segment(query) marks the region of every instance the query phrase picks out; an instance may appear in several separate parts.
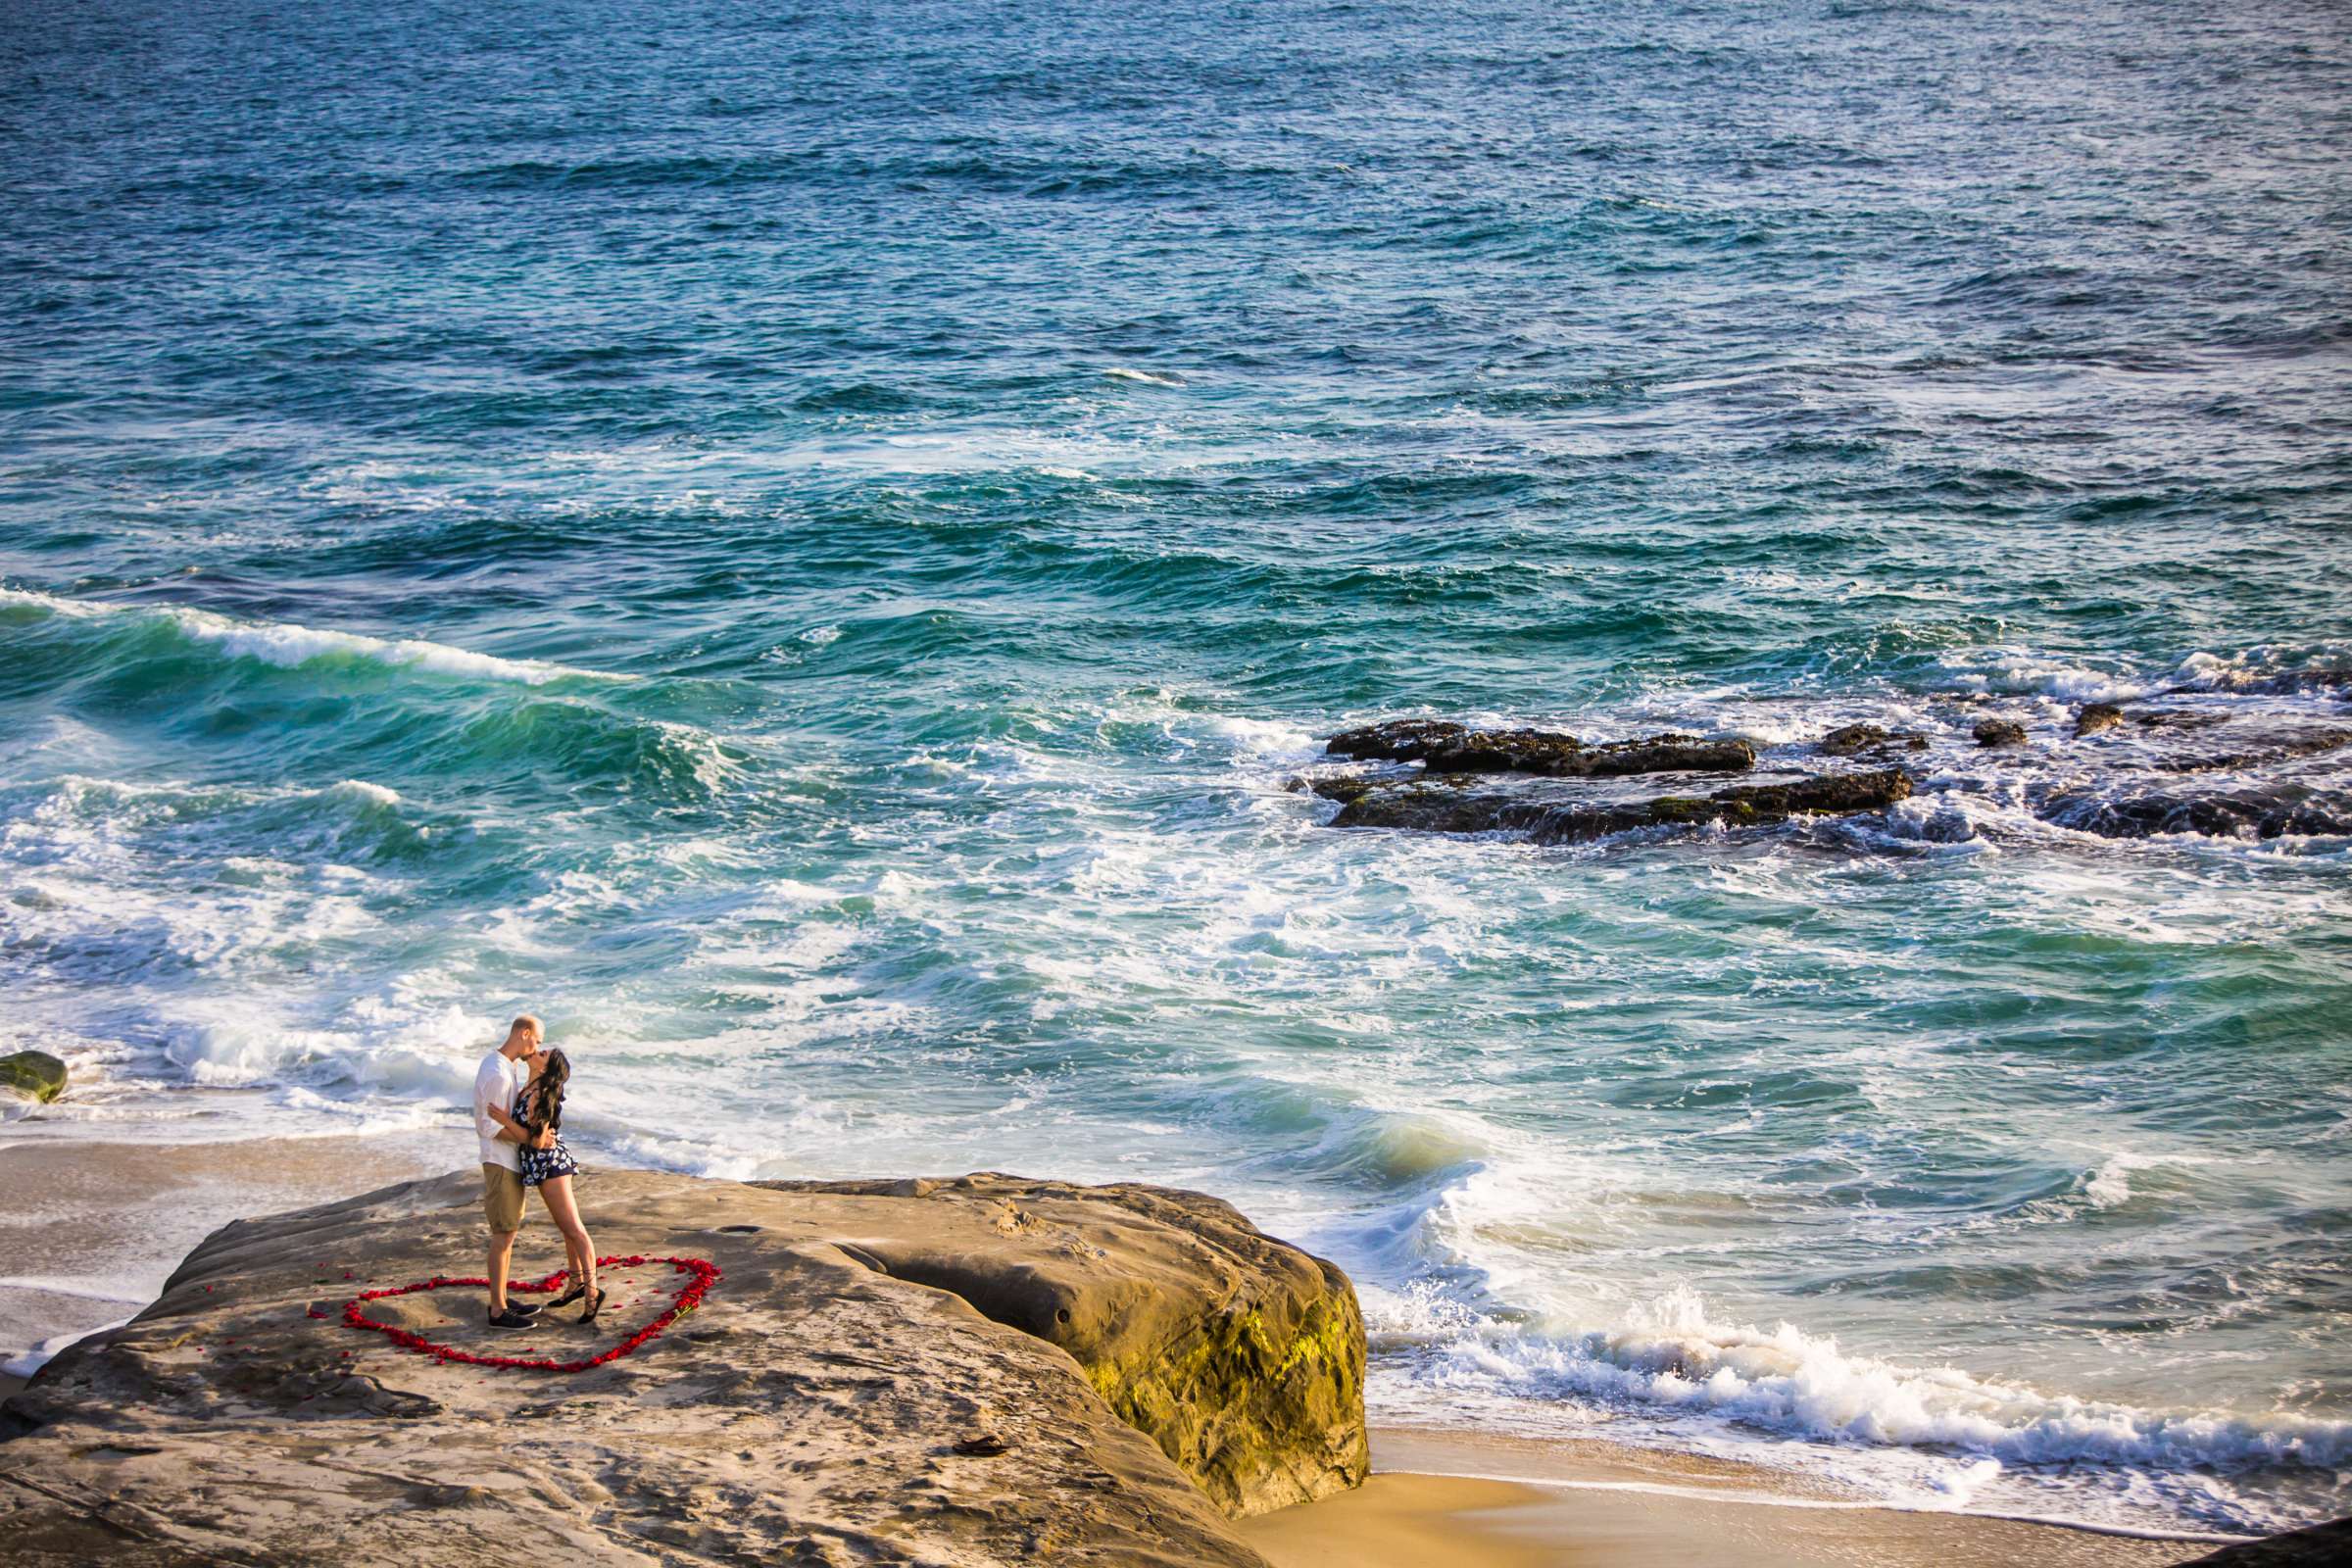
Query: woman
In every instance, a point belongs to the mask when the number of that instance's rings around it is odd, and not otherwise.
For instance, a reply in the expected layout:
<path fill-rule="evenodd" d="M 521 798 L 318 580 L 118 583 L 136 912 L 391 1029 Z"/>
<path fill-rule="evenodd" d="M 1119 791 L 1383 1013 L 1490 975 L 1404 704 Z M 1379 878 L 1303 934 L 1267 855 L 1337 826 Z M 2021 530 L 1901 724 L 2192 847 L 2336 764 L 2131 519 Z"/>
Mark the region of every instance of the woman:
<path fill-rule="evenodd" d="M 560 1049 L 542 1051 L 529 1057 L 530 1079 L 516 1097 L 513 1114 L 527 1135 L 518 1150 L 522 1180 L 526 1189 L 535 1187 L 565 1241 L 570 1289 L 549 1305 L 559 1308 L 586 1297 L 578 1322 L 592 1325 L 606 1301 L 606 1293 L 597 1286 L 595 1250 L 574 1202 L 571 1180 L 578 1167 L 560 1138 L 563 1102 L 569 1076 L 568 1059 Z"/>

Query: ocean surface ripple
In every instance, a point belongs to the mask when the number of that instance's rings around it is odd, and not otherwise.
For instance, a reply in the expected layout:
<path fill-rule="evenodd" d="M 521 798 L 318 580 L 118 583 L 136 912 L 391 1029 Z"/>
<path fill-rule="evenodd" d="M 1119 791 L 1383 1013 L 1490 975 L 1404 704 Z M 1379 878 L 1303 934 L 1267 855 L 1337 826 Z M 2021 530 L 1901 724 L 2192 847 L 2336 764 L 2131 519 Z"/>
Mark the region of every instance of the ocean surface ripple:
<path fill-rule="evenodd" d="M 2335 4 L 1911 3 L 1034 6 L 310 7 L 97 0 L 0 28 L 0 1047 L 64 1051 L 83 1090 L 0 1136 L 203 1140 L 403 1128 L 466 1137 L 456 1105 L 495 1022 L 527 1004 L 578 1056 L 580 1144 L 600 1158 L 732 1176 L 1003 1169 L 1203 1186 L 1352 1271 L 1374 1324 L 1378 1415 L 1714 1449 L 1838 1476 L 1905 1503 L 2237 1534 L 2352 1511 L 2352 836 L 2102 836 L 2039 806 L 2132 789 L 2070 743 L 2081 703 L 2162 700 L 2187 723 L 2352 723 L 2352 38 Z M 1565 849 L 1328 828 L 1326 804 L 1282 789 L 1334 729 L 1398 712 L 1739 737 L 1792 757 L 1852 721 L 1960 738 L 1973 711 L 2024 722 L 2025 749 L 1939 752 L 1911 802 L 1866 821 L 1623 837 Z M 2343 754 L 2206 779 L 2346 807 Z"/>

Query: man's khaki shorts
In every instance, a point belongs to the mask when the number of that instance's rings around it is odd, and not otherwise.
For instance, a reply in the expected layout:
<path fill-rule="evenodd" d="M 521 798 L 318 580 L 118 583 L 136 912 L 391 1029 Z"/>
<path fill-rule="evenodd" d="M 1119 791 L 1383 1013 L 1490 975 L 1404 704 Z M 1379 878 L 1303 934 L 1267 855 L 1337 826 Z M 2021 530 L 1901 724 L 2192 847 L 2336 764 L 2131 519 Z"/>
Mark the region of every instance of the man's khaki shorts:
<path fill-rule="evenodd" d="M 525 1189 L 519 1172 L 495 1163 L 483 1162 L 481 1167 L 484 1181 L 483 1205 L 488 1227 L 495 1234 L 518 1232 L 524 1214 Z"/>

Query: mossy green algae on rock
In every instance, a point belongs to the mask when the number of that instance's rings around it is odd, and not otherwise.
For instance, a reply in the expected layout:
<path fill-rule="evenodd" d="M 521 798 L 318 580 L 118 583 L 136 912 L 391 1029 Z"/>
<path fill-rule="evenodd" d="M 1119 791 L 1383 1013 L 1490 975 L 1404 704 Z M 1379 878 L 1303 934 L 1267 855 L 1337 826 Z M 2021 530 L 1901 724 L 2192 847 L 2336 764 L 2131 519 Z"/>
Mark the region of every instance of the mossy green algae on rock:
<path fill-rule="evenodd" d="M 1245 1517 L 1351 1488 L 1369 1471 L 1362 1408 L 1366 1338 L 1354 1291 L 1339 1267 L 1265 1236 L 1228 1203 L 1197 1193 L 1133 1184 L 1088 1187 L 982 1173 L 944 1181 L 760 1185 L 853 1198 L 924 1199 L 901 1212 L 946 1208 L 949 1215 L 857 1238 L 860 1256 L 893 1275 L 953 1291 L 983 1313 L 1061 1347 L 1120 1419 L 1151 1439 L 1231 1517 Z"/>
<path fill-rule="evenodd" d="M 68 1082 L 68 1070 L 64 1061 L 46 1053 L 29 1050 L 0 1056 L 0 1090 L 12 1091 L 40 1102 L 53 1102 L 64 1093 Z"/>

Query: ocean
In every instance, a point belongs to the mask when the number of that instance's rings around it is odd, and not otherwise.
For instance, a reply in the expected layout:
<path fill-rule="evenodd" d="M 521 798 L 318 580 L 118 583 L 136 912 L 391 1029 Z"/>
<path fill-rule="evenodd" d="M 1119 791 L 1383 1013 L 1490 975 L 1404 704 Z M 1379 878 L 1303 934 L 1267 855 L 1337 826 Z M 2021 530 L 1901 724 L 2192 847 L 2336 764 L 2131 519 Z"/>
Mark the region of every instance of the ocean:
<path fill-rule="evenodd" d="M 2334 4 L 1914 3 L 1008 4 L 176 6 L 103 0 L 8 16 L 0 55 L 0 1042 L 67 1055 L 76 1091 L 0 1137 L 214 1141 L 407 1129 L 471 1161 L 466 1086 L 509 1014 L 534 1009 L 572 1056 L 582 1157 L 735 1178 L 1003 1170 L 1203 1188 L 1351 1272 L 1372 1327 L 1374 1418 L 1714 1451 L 1846 1482 L 1893 1501 L 2145 1529 L 2243 1534 L 2352 1512 L 2352 40 Z M 1863 816 L 1623 833 L 1573 845 L 1330 826 L 1325 737 L 1394 715 L 1741 739 L 1794 766 L 1851 722 L 1922 735 L 1911 800 Z M 1984 715 L 2024 723 L 2024 746 L 1977 747 Z M 2090 702 L 2124 710 L 2117 733 L 2076 736 Z"/>

